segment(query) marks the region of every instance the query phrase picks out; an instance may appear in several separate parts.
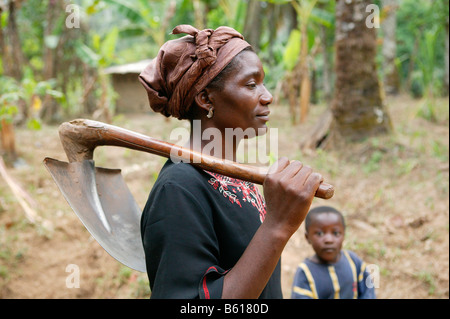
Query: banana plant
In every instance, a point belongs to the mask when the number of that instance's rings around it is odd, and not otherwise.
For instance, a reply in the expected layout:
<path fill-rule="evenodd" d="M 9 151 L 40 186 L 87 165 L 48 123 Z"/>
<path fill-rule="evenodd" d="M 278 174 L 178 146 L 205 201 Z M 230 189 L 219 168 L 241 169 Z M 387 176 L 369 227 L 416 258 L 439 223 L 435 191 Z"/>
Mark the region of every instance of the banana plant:
<path fill-rule="evenodd" d="M 125 16 L 130 22 L 130 24 L 120 30 L 120 37 L 141 36 L 148 37 L 152 39 L 158 47 L 162 46 L 166 39 L 167 29 L 170 19 L 174 16 L 176 8 L 176 1 L 174 0 L 167 1 L 157 0 L 154 1 L 142 0 L 131 1 L 127 0 L 103 0 L 104 3 L 116 6 L 119 12 Z"/>
<path fill-rule="evenodd" d="M 440 30 L 436 27 L 424 31 L 424 38 L 419 50 L 421 59 L 416 60 L 422 75 L 422 79 L 425 90 L 425 102 L 418 112 L 418 115 L 433 122 L 437 120 L 437 118 L 434 110 L 435 96 L 435 86 L 436 82 L 435 71 L 437 55 L 436 45 Z"/>
<path fill-rule="evenodd" d="M 311 28 L 312 25 L 319 25 L 332 28 L 334 16 L 329 12 L 330 8 L 324 6 L 330 6 L 328 2 L 317 0 L 293 0 L 289 1 L 279 0 L 272 0 L 273 3 L 280 4 L 290 2 L 296 11 L 298 19 L 297 28 L 291 31 L 283 57 L 283 63 L 285 67 L 287 81 L 289 88 L 289 101 L 292 123 L 297 124 L 299 118 L 301 123 L 306 120 L 309 109 L 309 103 L 311 91 L 311 86 L 309 74 L 314 55 L 318 52 L 318 46 L 320 41 L 319 37 L 316 37 L 317 31 Z M 297 117 L 296 112 L 297 104 L 300 104 L 300 117 Z M 300 92 L 296 92 L 298 87 L 300 87 Z"/>
<path fill-rule="evenodd" d="M 64 99 L 63 93 L 54 89 L 54 82 L 49 80 L 37 82 L 34 78 L 31 70 L 26 68 L 24 73 L 24 77 L 21 82 L 11 77 L 5 76 L 0 76 L 0 129 L 1 145 L 5 153 L 5 159 L 9 162 L 14 162 L 17 158 L 15 148 L 14 120 L 19 117 L 26 122 L 28 128 L 36 130 L 41 128 L 40 114 L 42 103 L 41 98 L 48 95 L 60 100 Z"/>

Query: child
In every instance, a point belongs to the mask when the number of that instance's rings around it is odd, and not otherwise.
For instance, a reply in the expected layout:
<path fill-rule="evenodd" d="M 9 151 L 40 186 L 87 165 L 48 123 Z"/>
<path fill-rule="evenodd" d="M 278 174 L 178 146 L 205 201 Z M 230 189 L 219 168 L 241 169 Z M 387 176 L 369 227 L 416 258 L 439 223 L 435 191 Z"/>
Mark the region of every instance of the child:
<path fill-rule="evenodd" d="M 365 264 L 355 253 L 341 249 L 345 234 L 345 223 L 343 215 L 337 210 L 331 207 L 321 206 L 310 210 L 305 220 L 305 237 L 316 253 L 313 257 L 307 258 L 299 265 L 294 279 L 291 299 L 375 299 L 375 292 Z"/>

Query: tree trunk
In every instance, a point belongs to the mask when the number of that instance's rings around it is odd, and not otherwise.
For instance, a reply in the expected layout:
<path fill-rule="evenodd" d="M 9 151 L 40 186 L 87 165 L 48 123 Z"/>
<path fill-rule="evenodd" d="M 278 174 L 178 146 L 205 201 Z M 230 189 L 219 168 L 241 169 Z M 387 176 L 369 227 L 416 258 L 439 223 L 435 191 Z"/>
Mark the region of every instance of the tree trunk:
<path fill-rule="evenodd" d="M 92 68 L 85 64 L 83 64 L 83 74 L 82 81 L 83 93 L 80 98 L 80 104 L 82 107 L 83 114 L 87 114 L 92 115 L 96 108 L 95 101 L 94 91 L 95 85 L 98 79 L 98 71 Z"/>
<path fill-rule="evenodd" d="M 306 120 L 309 112 L 309 108 L 311 93 L 311 83 L 308 70 L 307 69 L 302 72 L 302 76 L 300 92 L 300 123 L 304 123 Z"/>
<path fill-rule="evenodd" d="M 386 16 L 382 24 L 382 28 L 384 36 L 383 41 L 382 52 L 384 60 L 383 62 L 384 80 L 384 87 L 387 94 L 392 94 L 394 95 L 398 93 L 400 87 L 398 70 L 395 62 L 396 56 L 396 23 L 397 25 L 396 13 L 398 6 L 397 0 L 383 0 L 383 9 L 386 13 Z"/>
<path fill-rule="evenodd" d="M 269 38 L 270 40 L 268 44 L 267 53 L 268 51 L 268 56 L 267 60 L 271 63 L 275 61 L 274 52 L 274 45 L 276 41 L 275 41 L 277 34 L 277 23 L 279 19 L 281 9 L 280 6 L 273 3 L 268 3 L 266 11 L 267 19 L 267 25 L 269 34 Z"/>
<path fill-rule="evenodd" d="M 308 44 L 307 25 L 306 21 L 302 21 L 300 26 L 301 32 L 301 45 L 299 62 L 300 74 L 300 81 L 301 85 L 300 90 L 300 123 L 305 123 L 306 119 L 309 112 L 310 88 L 311 89 L 309 76 L 308 53 Z"/>
<path fill-rule="evenodd" d="M 295 108 L 297 96 L 297 92 L 300 84 L 295 81 L 293 71 L 289 71 L 291 72 L 286 72 L 285 77 L 283 81 L 278 82 L 275 92 L 274 99 L 274 104 L 277 105 L 280 100 L 280 96 L 287 97 L 289 101 L 291 120 L 292 124 L 296 123 L 295 122 Z M 280 27 L 278 34 L 289 35 L 297 26 L 297 13 L 291 4 L 280 5 L 281 14 L 279 15 L 283 17 L 283 22 Z"/>
<path fill-rule="evenodd" d="M 15 142 L 14 127 L 12 123 L 4 119 L 1 119 L 0 127 L 1 145 L 3 150 L 4 156 L 6 163 L 10 164 L 14 162 L 17 158 L 16 150 L 15 146 Z"/>
<path fill-rule="evenodd" d="M 287 92 L 289 103 L 289 110 L 292 124 L 295 125 L 297 121 L 297 114 L 296 109 L 299 92 L 299 78 L 300 78 L 297 71 L 297 68 L 294 68 L 286 77 L 287 88 Z"/>
<path fill-rule="evenodd" d="M 262 20 L 262 11 L 261 2 L 258 0 L 250 0 L 247 6 L 246 21 L 245 20 L 244 31 L 243 33 L 245 38 L 252 46 L 255 51 L 259 52 L 260 47 L 260 43 Z"/>
<path fill-rule="evenodd" d="M 44 80 L 47 80 L 55 77 L 55 62 L 56 47 L 50 47 L 47 43 L 44 47 L 44 51 L 43 62 L 44 60 L 43 76 Z M 44 32 L 44 39 L 45 39 L 53 35 L 53 31 L 55 26 L 55 22 L 58 16 L 58 13 L 60 10 L 56 3 L 56 0 L 50 0 L 47 7 L 46 18 L 46 22 Z"/>
<path fill-rule="evenodd" d="M 310 103 L 312 104 L 316 104 L 318 103 L 317 80 L 317 72 L 315 66 L 314 66 L 311 71 L 311 81 L 310 79 L 311 84 L 310 95 L 311 95 L 310 99 Z"/>
<path fill-rule="evenodd" d="M 304 152 L 309 153 L 313 151 L 317 148 L 326 148 L 326 144 L 330 141 L 327 137 L 329 133 L 329 129 L 332 121 L 332 113 L 328 107 L 322 114 L 317 121 L 312 129 L 307 132 L 302 138 L 302 140 L 300 143 L 300 149 Z"/>
<path fill-rule="evenodd" d="M 329 52 L 327 40 L 327 28 L 323 25 L 319 27 L 320 29 L 320 34 L 321 40 L 320 42 L 323 59 L 323 81 L 322 79 L 323 87 L 323 92 L 324 98 L 327 103 L 331 101 L 332 97 L 332 85 L 331 58 Z"/>
<path fill-rule="evenodd" d="M 24 64 L 24 57 L 20 41 L 19 32 L 17 25 L 16 18 L 16 11 L 20 4 L 20 1 L 10 1 L 9 5 L 8 30 L 10 43 L 12 50 L 11 56 L 14 67 L 13 68 L 14 72 L 13 76 L 18 80 L 21 80 L 22 76 L 22 68 Z"/>
<path fill-rule="evenodd" d="M 61 33 L 57 35 L 58 37 L 58 42 L 53 46 L 45 45 L 43 61 L 44 59 L 43 79 L 46 80 L 56 78 L 57 74 L 57 65 L 60 64 L 59 59 L 63 56 L 58 54 L 61 43 L 62 34 Z M 46 26 L 44 30 L 44 39 L 55 35 L 54 30 L 58 28 L 57 22 L 61 14 L 65 13 L 64 7 L 64 2 L 59 0 L 50 0 L 47 7 L 46 22 Z M 48 95 L 44 98 L 43 105 L 39 116 L 47 123 L 56 122 L 60 116 L 59 113 L 60 109 L 58 104 L 52 96 Z M 66 28 L 62 28 L 63 33 Z"/>
<path fill-rule="evenodd" d="M 17 80 L 20 81 L 22 77 L 22 67 L 24 63 L 24 57 L 20 41 L 20 38 L 16 20 L 16 11 L 20 5 L 20 1 L 11 1 L 7 4 L 8 10 L 8 18 L 6 27 L 2 31 L 2 47 L 4 73 L 5 75 L 13 77 Z"/>
<path fill-rule="evenodd" d="M 371 2 L 367 0 L 357 0 L 351 1 L 339 0 L 336 5 L 336 37 L 335 41 L 336 53 L 336 79 L 334 97 L 332 104 L 333 121 L 330 132 L 331 137 L 337 141 L 341 139 L 353 141 L 362 139 L 376 134 L 387 133 L 391 130 L 391 122 L 384 103 L 377 72 L 375 59 L 376 53 L 376 29 L 367 27 L 366 22 L 368 15 L 366 8 Z"/>
<path fill-rule="evenodd" d="M 0 42 L 4 75 L 13 77 L 18 81 L 20 81 L 22 77 L 22 68 L 24 61 L 22 49 L 20 42 L 19 32 L 17 27 L 16 18 L 16 10 L 20 5 L 20 1 L 10 1 L 7 3 L 8 13 L 8 17 L 7 26 L 3 29 L 0 30 Z M 1 146 L 4 154 L 5 160 L 8 164 L 14 162 L 17 158 L 15 142 L 14 127 L 13 123 L 3 118 L 0 123 L 0 132 Z M 0 14 L 2 10 L 0 9 Z"/>

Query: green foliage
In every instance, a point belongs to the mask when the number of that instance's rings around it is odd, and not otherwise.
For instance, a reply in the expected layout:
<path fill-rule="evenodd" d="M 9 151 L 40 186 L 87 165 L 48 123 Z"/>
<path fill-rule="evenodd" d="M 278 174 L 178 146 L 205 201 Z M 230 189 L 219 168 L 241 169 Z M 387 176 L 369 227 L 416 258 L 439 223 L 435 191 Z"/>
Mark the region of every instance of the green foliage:
<path fill-rule="evenodd" d="M 60 91 L 54 89 L 56 85 L 56 81 L 53 79 L 46 81 L 36 81 L 30 68 L 26 68 L 21 82 L 19 82 L 13 78 L 5 76 L 0 76 L 0 120 L 3 119 L 9 122 L 13 120 L 15 115 L 18 113 L 20 101 L 23 101 L 30 110 L 31 115 L 27 120 L 27 127 L 35 130 L 41 128 L 41 121 L 39 117 L 39 112 L 42 105 L 41 99 L 42 99 L 47 95 L 54 97 L 58 102 L 63 102 L 65 98 L 64 94 Z"/>
<path fill-rule="evenodd" d="M 96 68 L 104 68 L 112 64 L 115 58 L 115 51 L 118 38 L 119 32 L 118 28 L 114 27 L 102 38 L 99 34 L 93 33 L 91 36 L 90 46 L 80 41 L 79 40 L 78 44 L 75 49 L 78 56 L 83 62 L 91 67 Z"/>
<path fill-rule="evenodd" d="M 418 110 L 417 113 L 418 116 L 431 122 L 436 122 L 437 118 L 436 114 L 435 113 L 435 106 L 433 100 L 432 100 L 427 97 Z"/>
<path fill-rule="evenodd" d="M 448 16 L 449 4 L 447 0 L 426 1 L 406 0 L 401 0 L 397 15 L 397 55 L 401 58 L 399 63 L 401 74 L 404 79 L 411 78 L 411 89 L 413 96 L 418 97 L 437 87 L 442 87 L 441 83 L 443 76 L 436 76 L 444 66 L 444 47 L 445 34 L 444 30 L 445 26 L 448 22 Z M 434 92 L 438 94 L 441 92 Z"/>
<path fill-rule="evenodd" d="M 324 26 L 328 28 L 334 28 L 335 17 L 334 16 L 334 12 L 329 9 L 321 9 L 323 8 L 314 7 L 312 10 L 310 18 L 314 22 Z"/>
<path fill-rule="evenodd" d="M 297 29 L 295 29 L 291 31 L 284 53 L 283 58 L 283 63 L 287 71 L 292 71 L 297 63 L 299 58 L 300 48 L 301 36 L 301 32 Z"/>
<path fill-rule="evenodd" d="M 163 29 L 165 20 L 169 18 L 171 1 L 164 1 L 160 0 L 154 1 L 139 0 L 135 1 L 119 0 L 104 0 L 104 3 L 112 5 L 117 9 L 119 14 L 123 16 L 129 23 L 121 28 L 120 32 L 120 36 L 125 38 L 132 36 L 142 36 L 152 38 L 157 45 L 161 46 L 165 41 L 167 30 Z"/>
<path fill-rule="evenodd" d="M 421 281 L 428 286 L 428 292 L 430 296 L 434 295 L 436 288 L 435 280 L 434 276 L 432 272 L 425 270 L 423 270 L 415 274 L 415 277 L 419 279 Z"/>
<path fill-rule="evenodd" d="M 449 151 L 448 147 L 444 144 L 437 140 L 434 140 L 432 144 L 432 152 L 433 156 L 444 162 L 448 162 L 449 160 Z"/>
<path fill-rule="evenodd" d="M 425 30 L 423 36 L 424 36 L 420 46 L 420 59 L 418 59 L 417 63 L 422 74 L 424 84 L 427 89 L 431 90 L 435 80 L 435 71 L 436 63 L 437 55 L 436 57 L 437 49 L 436 45 L 437 43 L 437 39 L 440 31 L 437 26 L 433 26 L 431 29 Z"/>
<path fill-rule="evenodd" d="M 75 49 L 78 56 L 85 64 L 91 67 L 95 67 L 98 65 L 99 57 L 90 47 L 80 41 L 76 47 Z"/>
<path fill-rule="evenodd" d="M 22 93 L 20 87 L 17 82 L 13 78 L 2 76 L 0 76 L 0 127 L 1 125 L 1 120 L 5 120 L 9 122 L 13 120 L 14 115 L 18 112 L 18 102 L 22 96 Z"/>
<path fill-rule="evenodd" d="M 363 171 L 367 174 L 374 172 L 379 170 L 380 166 L 380 162 L 382 161 L 383 157 L 383 153 L 379 150 L 375 150 L 370 157 L 368 161 L 363 167 Z"/>
<path fill-rule="evenodd" d="M 218 0 L 217 4 L 218 5 L 207 14 L 208 28 L 216 28 L 222 25 L 230 26 L 234 28 L 238 31 L 242 32 L 244 24 L 245 13 L 247 4 L 243 1 L 225 0 Z"/>
<path fill-rule="evenodd" d="M 422 98 L 424 94 L 424 86 L 422 74 L 420 71 L 414 71 L 411 76 L 411 83 L 410 92 L 414 98 Z"/>
<path fill-rule="evenodd" d="M 82 80 L 84 72 L 97 72 L 113 64 L 133 62 L 141 59 L 154 57 L 162 44 L 168 39 L 175 38 L 169 34 L 176 24 L 195 24 L 200 21 L 208 28 L 216 28 L 221 25 L 228 25 L 243 33 L 249 1 L 221 0 L 154 0 L 75 0 L 70 2 L 81 6 L 81 29 L 69 30 L 65 25 L 66 13 L 57 10 L 51 32 L 46 31 L 51 1 L 29 0 L 22 3 L 16 13 L 21 45 L 27 68 L 33 73 L 32 80 L 27 70 L 17 85 L 17 89 L 2 94 L 2 116 L 10 118 L 18 111 L 17 102 L 21 99 L 26 100 L 29 107 L 33 105 L 30 96 L 48 94 L 57 99 L 68 113 L 78 112 L 80 108 L 76 97 L 83 93 Z M 301 38 L 300 25 L 307 24 L 308 61 L 313 65 L 319 90 L 323 87 L 324 55 L 333 69 L 334 45 L 335 1 L 321 0 L 260 0 L 263 8 L 261 37 L 259 54 L 263 62 L 268 87 L 273 90 L 288 71 L 292 71 L 299 59 Z M 445 26 L 448 21 L 448 0 L 400 0 L 397 15 L 397 62 L 401 77 L 401 83 L 407 84 L 412 96 L 426 98 L 428 102 L 418 111 L 418 115 L 430 120 L 436 120 L 436 112 L 433 97 L 439 95 L 443 86 L 444 52 Z M 45 49 L 50 49 L 57 58 L 57 76 L 49 81 L 43 76 L 46 66 Z M 298 25 L 292 30 L 281 8 L 292 6 L 296 9 Z M 9 16 L 8 10 L 3 10 L 0 19 L 1 30 L 5 32 Z M 5 69 L 3 55 L 0 59 L 0 75 Z M 66 96 L 74 97 L 70 104 L 65 101 Z M 95 85 L 94 92 L 99 90 L 100 83 Z M 38 82 L 38 93 L 32 93 Z M 34 119 L 29 127 L 36 127 Z M 113 96 L 114 92 L 110 89 L 107 94 Z M 325 44 L 317 50 L 320 43 Z M 277 30 L 268 30 L 273 27 Z"/>

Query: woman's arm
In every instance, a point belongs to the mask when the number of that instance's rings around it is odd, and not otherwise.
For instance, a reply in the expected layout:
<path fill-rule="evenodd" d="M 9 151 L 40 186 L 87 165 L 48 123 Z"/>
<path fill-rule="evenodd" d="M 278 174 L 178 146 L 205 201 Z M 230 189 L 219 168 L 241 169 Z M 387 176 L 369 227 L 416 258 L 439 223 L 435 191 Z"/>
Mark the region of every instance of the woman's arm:
<path fill-rule="evenodd" d="M 244 253 L 234 267 L 225 275 L 222 293 L 222 298 L 240 298 L 245 299 L 258 298 L 271 276 L 281 256 L 283 250 L 289 239 L 301 225 L 308 212 L 316 191 L 323 177 L 317 173 L 313 173 L 311 168 L 303 165 L 297 161 L 290 163 L 287 158 L 282 158 L 271 167 L 264 183 L 264 192 L 267 208 L 267 214 L 263 223 L 255 234 Z"/>

